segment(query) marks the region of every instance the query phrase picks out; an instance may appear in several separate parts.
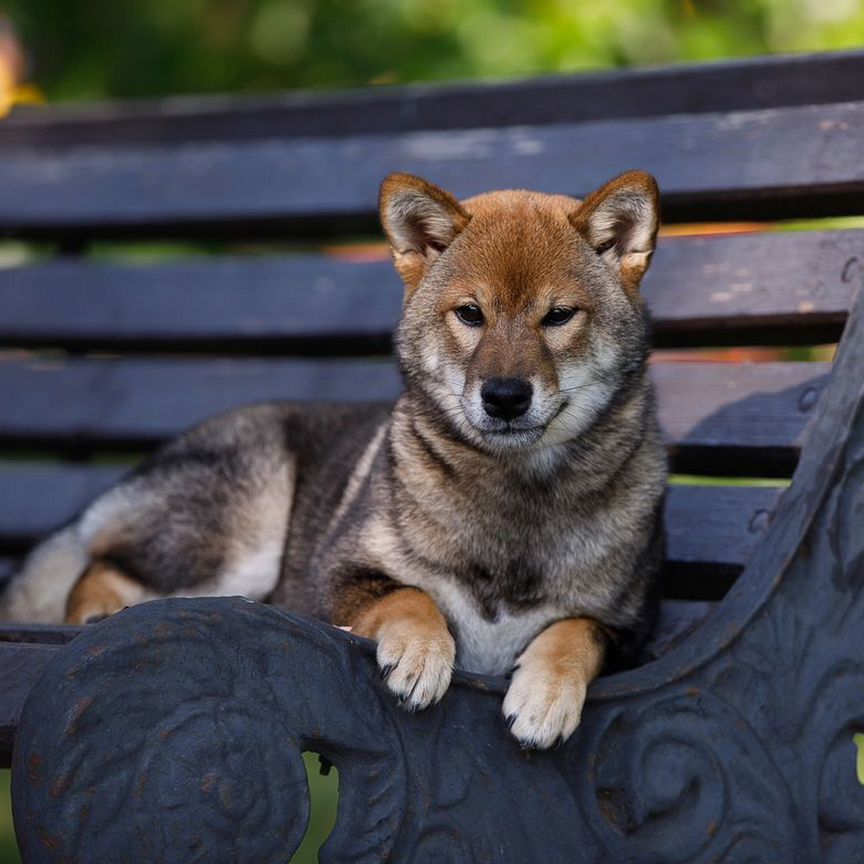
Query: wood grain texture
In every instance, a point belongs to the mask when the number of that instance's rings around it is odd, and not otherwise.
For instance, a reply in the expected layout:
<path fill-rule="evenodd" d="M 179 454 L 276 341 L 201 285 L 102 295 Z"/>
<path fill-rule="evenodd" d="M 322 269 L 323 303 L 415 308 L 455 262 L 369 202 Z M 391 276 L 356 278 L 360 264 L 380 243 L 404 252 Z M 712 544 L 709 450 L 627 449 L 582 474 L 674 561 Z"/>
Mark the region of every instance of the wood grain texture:
<path fill-rule="evenodd" d="M 524 124 L 540 125 L 612 118 L 757 109 L 855 100 L 861 98 L 860 81 L 864 73 L 864 53 L 855 51 L 774 57 L 761 57 L 701 64 L 677 64 L 672 67 L 584 73 L 501 83 L 418 84 L 396 87 L 379 86 L 344 92 L 296 92 L 256 97 L 182 97 L 156 101 L 19 108 L 0 127 L 0 147 L 50 147 L 107 143 L 118 146 L 171 141 L 238 140 L 267 137 L 281 138 L 302 135 L 333 135 Z"/>
<path fill-rule="evenodd" d="M 864 168 L 858 156 L 864 143 L 864 102 L 738 112 L 610 120 L 541 127 L 528 126 L 360 135 L 341 138 L 307 137 L 240 142 L 203 142 L 121 149 L 108 145 L 41 152 L 9 150 L 0 163 L 0 234 L 22 236 L 174 234 L 193 231 L 285 235 L 374 228 L 377 192 L 381 179 L 394 169 L 422 174 L 462 197 L 501 187 L 585 195 L 606 179 L 635 166 L 655 173 L 663 191 L 664 216 L 670 221 L 728 217 L 759 218 L 859 212 L 864 182 Z"/>
<path fill-rule="evenodd" d="M 402 386 L 395 366 L 387 360 L 145 359 L 102 360 L 72 360 L 49 362 L 6 361 L 0 364 L 0 393 L 15 397 L 0 399 L 0 443 L 29 447 L 39 444 L 64 447 L 67 452 L 86 452 L 87 448 L 150 446 L 201 420 L 240 405 L 276 399 L 307 401 L 381 401 L 395 398 Z M 830 364 L 816 363 L 672 363 L 654 365 L 661 423 L 676 466 L 684 471 L 759 476 L 788 475 L 796 460 L 800 438 L 830 372 Z"/>
<path fill-rule="evenodd" d="M 263 259 L 217 258 L 147 266 L 128 266 L 64 261 L 0 270 L 0 342 L 7 345 L 102 349 L 124 352 L 147 350 L 320 354 L 371 353 L 389 351 L 389 337 L 399 318 L 403 289 L 389 261 L 359 264 L 311 254 Z M 838 339 L 864 263 L 864 231 L 831 231 L 662 240 L 644 284 L 644 294 L 654 317 L 656 345 L 756 343 Z"/>

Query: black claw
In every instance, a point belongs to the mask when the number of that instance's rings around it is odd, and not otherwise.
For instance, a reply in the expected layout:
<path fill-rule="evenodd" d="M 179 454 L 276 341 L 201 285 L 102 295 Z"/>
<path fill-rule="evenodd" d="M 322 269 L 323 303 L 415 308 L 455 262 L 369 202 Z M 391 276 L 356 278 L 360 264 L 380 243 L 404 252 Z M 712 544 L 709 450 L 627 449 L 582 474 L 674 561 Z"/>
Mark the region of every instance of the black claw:
<path fill-rule="evenodd" d="M 505 722 L 508 730 L 511 730 L 517 718 L 517 714 L 512 714 L 505 717 Z"/>
<path fill-rule="evenodd" d="M 395 667 L 395 664 L 388 664 L 380 668 L 380 677 L 382 680 L 386 679 L 388 675 L 392 672 Z"/>

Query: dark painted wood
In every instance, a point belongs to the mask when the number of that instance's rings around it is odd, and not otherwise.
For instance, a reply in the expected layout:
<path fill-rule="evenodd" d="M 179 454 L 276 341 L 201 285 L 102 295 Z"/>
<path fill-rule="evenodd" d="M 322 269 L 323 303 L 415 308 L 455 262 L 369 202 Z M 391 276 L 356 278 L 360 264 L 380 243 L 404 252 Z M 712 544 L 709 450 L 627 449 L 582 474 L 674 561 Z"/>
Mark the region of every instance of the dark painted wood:
<path fill-rule="evenodd" d="M 817 231 L 660 239 L 653 263 L 644 281 L 644 294 L 655 321 L 657 347 L 743 344 L 812 344 L 838 341 L 852 300 L 864 272 L 864 232 L 857 231 Z"/>
<path fill-rule="evenodd" d="M 46 645 L 29 645 L 7 644 L 0 641 L 0 724 L 0 768 L 8 768 L 17 725 L 26 696 L 41 674 L 57 648 Z"/>
<path fill-rule="evenodd" d="M 697 572 L 717 570 L 736 572 L 745 564 L 755 543 L 770 523 L 770 517 L 780 493 L 778 488 L 685 485 L 670 487 L 667 504 L 668 559 L 692 581 Z M 0 467 L 0 488 L 5 489 L 0 501 L 0 546 L 20 546 L 56 528 L 72 518 L 97 496 L 120 478 L 127 469 L 107 466 L 92 467 L 71 464 L 22 466 L 13 464 Z M 687 594 L 698 593 L 700 586 L 689 584 Z"/>
<path fill-rule="evenodd" d="M 804 430 L 815 410 L 821 393 L 829 379 L 830 363 L 766 363 L 738 364 L 694 363 L 656 363 L 652 371 L 657 390 L 661 426 L 670 448 L 674 467 L 680 472 L 737 474 L 741 476 L 771 476 L 789 474 L 794 466 Z"/>
<path fill-rule="evenodd" d="M 150 445 L 216 413 L 244 404 L 275 399 L 350 401 L 387 400 L 399 393 L 401 379 L 389 361 L 305 360 L 126 359 L 117 361 L 75 360 L 44 362 L 8 361 L 0 364 L 0 394 L 15 394 L 15 399 L 0 400 L 0 443 L 32 446 L 38 442 L 74 448 Z M 661 423 L 679 469 L 744 473 L 755 470 L 755 477 L 788 472 L 794 464 L 801 435 L 829 375 L 830 365 L 819 363 L 663 363 L 652 368 L 658 391 Z"/>
<path fill-rule="evenodd" d="M 455 129 L 479 126 L 540 125 L 614 118 L 754 109 L 860 100 L 860 81 L 864 75 L 864 54 L 859 51 L 777 57 L 763 57 L 715 63 L 568 75 L 502 83 L 379 87 L 343 92 L 308 92 L 259 97 L 183 97 L 160 101 L 18 109 L 0 127 L 0 147 L 52 147 L 101 143 L 124 146 L 171 141 L 238 140 L 406 131 L 425 129 Z"/>
<path fill-rule="evenodd" d="M 0 271 L 0 308 L 5 309 L 0 324 L 0 342 L 16 345 L 56 345 L 75 348 L 103 348 L 128 352 L 142 347 L 150 349 L 235 351 L 256 354 L 277 350 L 305 353 L 388 352 L 390 335 L 401 309 L 403 289 L 389 261 L 369 264 L 334 260 L 321 256 L 299 255 L 269 259 L 219 258 L 150 266 L 120 266 L 57 261 L 42 265 Z"/>
<path fill-rule="evenodd" d="M 387 352 L 401 306 L 402 287 L 389 261 L 362 263 L 312 255 L 266 258 L 212 258 L 143 267 L 65 261 L 0 270 L 0 344 L 24 346 L 45 346 L 126 352 L 148 350 L 318 354 Z M 643 291 L 654 316 L 656 345 L 814 342 L 838 340 L 864 260 L 864 231 L 833 231 L 662 239 Z"/>
<path fill-rule="evenodd" d="M 752 218 L 858 213 L 864 185 L 864 166 L 858 156 L 864 143 L 864 102 L 720 114 L 686 115 L 592 122 L 543 127 L 514 127 L 285 140 L 181 144 L 119 150 L 109 145 L 50 152 L 8 151 L 0 162 L 0 234 L 26 236 L 172 234 L 194 232 L 284 236 L 335 230 L 374 230 L 377 192 L 381 179 L 392 170 L 417 171 L 462 197 L 504 186 L 583 195 L 618 172 L 637 166 L 655 173 L 661 185 L 665 218 L 674 221 L 725 217 Z"/>
<path fill-rule="evenodd" d="M 0 546 L 21 547 L 39 537 L 65 524 L 100 494 L 123 476 L 125 468 L 103 466 L 93 467 L 71 464 L 13 464 L 0 466 L 0 487 L 5 491 L 0 498 Z"/>

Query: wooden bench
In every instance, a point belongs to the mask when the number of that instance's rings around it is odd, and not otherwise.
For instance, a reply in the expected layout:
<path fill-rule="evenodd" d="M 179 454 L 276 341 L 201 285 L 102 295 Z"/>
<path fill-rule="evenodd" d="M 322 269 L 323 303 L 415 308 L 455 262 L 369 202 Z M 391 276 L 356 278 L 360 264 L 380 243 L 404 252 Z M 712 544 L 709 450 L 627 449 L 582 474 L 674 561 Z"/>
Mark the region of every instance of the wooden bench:
<path fill-rule="evenodd" d="M 489 189 L 521 187 L 579 195 L 628 167 L 650 170 L 662 185 L 664 224 L 726 222 L 732 234 L 662 238 L 643 290 L 654 315 L 660 414 L 674 472 L 695 478 L 671 486 L 668 501 L 667 599 L 653 664 L 596 682 L 581 730 L 561 752 L 534 756 L 516 751 L 498 716 L 501 682 L 462 675 L 442 705 L 422 717 L 400 716 L 377 684 L 367 645 L 322 625 L 225 600 L 150 604 L 87 632 L 22 624 L 0 627 L 0 761 L 9 762 L 19 722 L 14 781 L 17 828 L 25 862 L 72 859 L 94 839 L 75 817 L 92 787 L 115 782 L 92 725 L 72 762 L 61 743 L 82 713 L 110 721 L 121 680 L 158 727 L 163 694 L 190 687 L 175 671 L 132 684 L 119 658 L 135 638 L 142 657 L 170 649 L 199 684 L 215 673 L 185 629 L 232 640 L 264 659 L 290 635 L 296 652 L 284 675 L 289 694 L 268 722 L 241 712 L 262 748 L 285 723 L 291 754 L 312 748 L 338 763 L 342 785 L 340 819 L 323 860 L 505 860 L 571 861 L 577 849 L 618 860 L 838 860 L 864 840 L 863 789 L 855 784 L 851 732 L 864 721 L 864 613 L 850 591 L 861 575 L 863 421 L 856 411 L 864 377 L 860 312 L 837 369 L 824 362 L 729 363 L 661 350 L 838 342 L 862 278 L 862 230 L 746 233 L 738 222 L 858 215 L 864 211 L 864 102 L 858 102 L 864 55 L 855 53 L 465 87 L 426 87 L 240 101 L 214 100 L 23 111 L 0 126 L 0 236 L 34 244 L 41 260 L 0 270 L 0 565 L 6 573 L 32 542 L 73 515 L 141 453 L 198 420 L 236 405 L 268 399 L 364 400 L 393 398 L 400 384 L 388 351 L 402 290 L 381 248 L 351 244 L 375 234 L 376 185 L 392 169 L 418 172 L 462 197 Z M 223 801 L 220 829 L 199 825 L 197 857 L 183 858 L 190 816 L 165 815 L 178 801 L 131 797 L 99 834 L 138 860 L 271 860 L 271 819 L 284 819 L 283 851 L 303 836 L 305 785 L 293 756 L 259 793 L 277 815 L 252 817 Z M 214 758 L 183 744 L 203 796 Z M 252 757 L 235 789 L 272 769 Z M 155 243 L 153 257 L 123 255 L 126 242 Z M 263 683 L 254 675 L 239 687 L 254 702 Z M 164 783 L 177 768 L 161 763 L 152 769 Z M 773 478 L 775 485 L 740 484 L 740 477 Z M 177 837 L 153 829 L 162 819 L 177 827 Z M 228 737 L 248 757 L 244 732 Z M 120 712 L 124 730 L 144 722 Z M 127 781 L 138 770 L 124 757 Z"/>

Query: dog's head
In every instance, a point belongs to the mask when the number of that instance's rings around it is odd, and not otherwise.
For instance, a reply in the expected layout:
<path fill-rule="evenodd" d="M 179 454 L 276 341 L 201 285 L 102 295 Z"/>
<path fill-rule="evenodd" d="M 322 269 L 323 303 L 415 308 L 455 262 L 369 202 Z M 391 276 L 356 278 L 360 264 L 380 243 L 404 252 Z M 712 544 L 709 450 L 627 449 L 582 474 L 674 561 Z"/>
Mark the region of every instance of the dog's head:
<path fill-rule="evenodd" d="M 575 198 L 522 191 L 493 192 L 460 202 L 447 192 L 414 175 L 392 174 L 381 184 L 380 216 L 407 292 L 396 345 L 409 386 L 420 388 L 441 410 L 462 437 L 487 450 L 532 449 L 571 441 L 588 428 L 621 388 L 629 373 L 643 369 L 647 353 L 647 321 L 638 286 L 653 253 L 658 224 L 658 188 L 652 176 L 634 170 L 611 181 L 580 202 Z"/>

